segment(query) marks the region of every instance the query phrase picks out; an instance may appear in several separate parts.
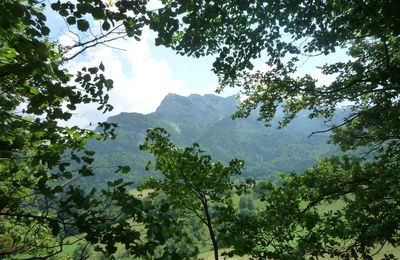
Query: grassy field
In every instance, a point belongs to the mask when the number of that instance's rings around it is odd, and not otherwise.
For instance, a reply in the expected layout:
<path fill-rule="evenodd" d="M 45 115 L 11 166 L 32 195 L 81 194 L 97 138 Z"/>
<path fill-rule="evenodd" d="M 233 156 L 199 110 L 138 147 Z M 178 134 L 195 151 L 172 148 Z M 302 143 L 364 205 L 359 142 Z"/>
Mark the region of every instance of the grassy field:
<path fill-rule="evenodd" d="M 372 259 L 382 259 L 385 254 L 392 254 L 398 258 L 400 255 L 400 248 L 395 248 L 389 245 L 385 245 L 379 252 L 379 248 L 376 249 L 376 253 Z M 199 247 L 200 251 L 199 258 L 206 260 L 210 260 L 214 259 L 214 254 L 211 245 L 204 245 Z M 78 244 L 64 246 L 62 254 L 57 255 L 56 259 L 72 259 L 73 252 L 78 246 Z M 319 210 L 322 212 L 326 212 L 339 209 L 343 207 L 344 203 L 338 200 L 337 202 L 329 204 L 319 206 Z M 133 259 L 133 258 L 125 255 L 125 250 L 121 244 L 115 256 L 117 260 L 118 259 L 124 260 Z M 146 197 L 151 190 L 147 190 L 139 191 L 135 189 L 130 191 L 131 194 L 141 197 Z M 263 206 L 263 202 L 258 199 L 253 198 L 253 203 L 256 208 L 261 209 Z M 92 260 L 97 260 L 101 259 L 101 254 L 94 252 L 89 259 Z M 238 255 L 233 257 L 228 259 L 240 260 L 249 259 L 248 256 L 239 257 Z M 234 197 L 234 203 L 238 208 L 240 197 Z M 74 239 L 76 240 L 77 238 L 69 238 L 68 242 L 70 242 Z M 328 257 L 320 258 L 321 259 L 332 259 Z M 221 259 L 227 259 L 229 258 L 225 258 L 221 257 Z M 220 253 L 224 252 L 223 248 Z M 143 230 L 144 233 L 144 227 Z"/>

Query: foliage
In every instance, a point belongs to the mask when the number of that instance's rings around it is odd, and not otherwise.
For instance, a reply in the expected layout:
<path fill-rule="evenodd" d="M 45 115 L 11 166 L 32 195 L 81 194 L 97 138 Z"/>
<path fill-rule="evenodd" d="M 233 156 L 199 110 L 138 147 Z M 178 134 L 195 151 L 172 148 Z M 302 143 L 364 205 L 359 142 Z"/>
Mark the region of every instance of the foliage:
<path fill-rule="evenodd" d="M 241 214 L 248 214 L 248 212 L 252 212 L 255 211 L 255 207 L 253 202 L 254 198 L 252 196 L 246 195 L 244 195 L 240 197 L 239 202 L 239 209 Z"/>
<path fill-rule="evenodd" d="M 266 217 L 259 216 L 240 234 L 253 236 L 248 243 L 254 245 L 242 250 L 261 250 L 255 254 L 278 258 L 286 254 L 299 256 L 331 254 L 349 258 L 359 256 L 370 259 L 372 247 L 388 243 L 398 247 L 399 228 L 398 223 L 399 212 L 392 209 L 398 207 L 398 163 L 400 123 L 399 117 L 400 55 L 399 19 L 396 14 L 400 7 L 399 1 L 319 1 L 177 1 L 167 2 L 165 7 L 152 15 L 151 28 L 159 32 L 156 42 L 172 48 L 181 54 L 195 56 L 216 55 L 213 70 L 219 77 L 221 89 L 227 86 L 238 86 L 246 97 L 235 117 L 247 117 L 253 109 L 259 108 L 259 120 L 265 120 L 267 125 L 275 117 L 278 106 L 284 107 L 284 116 L 279 125 L 284 127 L 303 109 L 311 110 L 310 118 L 323 117 L 332 124 L 332 136 L 331 140 L 345 150 L 354 150 L 361 148 L 368 153 L 349 159 L 331 159 L 317 164 L 315 168 L 298 177 L 287 177 L 284 187 L 272 189 L 269 200 L 270 204 L 263 213 Z M 341 49 L 347 51 L 348 60 L 328 63 L 319 68 L 324 74 L 333 78 L 332 83 L 319 86 L 311 75 L 297 76 L 301 57 L 327 56 Z M 344 203 L 343 209 L 331 214 L 318 214 L 313 206 L 300 211 L 301 198 L 315 206 L 333 198 Z M 351 111 L 340 124 L 331 121 L 335 109 L 345 101 Z M 255 59 L 262 57 L 269 69 L 265 71 L 251 71 Z M 259 220 L 268 231 L 257 233 Z M 272 251 L 267 245 L 275 247 Z"/>
<path fill-rule="evenodd" d="M 173 48 L 179 53 L 189 55 L 199 55 L 218 54 L 213 70 L 220 76 L 221 87 L 235 85 L 242 87 L 243 93 L 248 97 L 240 106 L 237 117 L 248 116 L 250 111 L 260 105 L 260 119 L 272 120 L 279 104 L 284 104 L 285 116 L 281 123 L 285 125 L 302 109 L 308 108 L 314 112 L 310 116 L 331 116 L 337 105 L 344 101 L 350 101 L 353 113 L 347 117 L 344 123 L 350 127 L 336 131 L 349 137 L 353 135 L 354 145 L 347 148 L 398 138 L 396 129 L 398 114 L 398 81 L 399 51 L 398 22 L 394 11 L 400 7 L 396 1 L 371 1 L 348 4 L 344 1 L 234 1 L 223 3 L 211 1 L 172 1 L 152 16 L 151 27 L 159 33 L 157 42 Z M 321 69 L 325 75 L 338 75 L 331 84 L 318 87 L 310 75 L 299 77 L 293 77 L 299 57 L 303 55 L 328 55 L 340 48 L 346 48 L 351 59 L 347 61 L 324 65 Z M 264 51 L 266 55 L 266 64 L 272 67 L 270 71 L 254 73 L 244 69 L 252 69 L 252 63 Z M 177 18 L 168 14 L 182 15 L 181 23 L 177 23 Z M 379 114 L 386 124 L 373 120 Z M 343 143 L 344 135 L 339 139 L 333 139 L 339 143 Z M 166 26 L 164 20 L 171 26 Z"/>
<path fill-rule="evenodd" d="M 228 166 L 224 166 L 219 162 L 212 162 L 211 157 L 203 152 L 196 143 L 192 147 L 181 148 L 177 147 L 169 140 L 169 136 L 165 130 L 157 128 L 148 130 L 146 140 L 141 147 L 142 150 L 148 151 L 155 156 L 154 169 L 160 171 L 164 177 L 161 180 L 151 179 L 147 182 L 146 187 L 153 188 L 155 193 L 162 192 L 166 194 L 166 203 L 164 207 L 175 209 L 184 210 L 198 218 L 199 221 L 207 227 L 213 246 L 215 259 L 218 259 L 219 255 L 218 251 L 219 247 L 218 235 L 216 225 L 221 214 L 226 216 L 235 212 L 232 199 L 235 190 L 232 180 L 232 176 L 239 174 L 244 162 L 237 160 L 232 160 Z"/>
<path fill-rule="evenodd" d="M 105 77 L 103 63 L 93 67 L 82 68 L 74 76 L 65 68 L 68 62 L 89 48 L 126 36 L 139 37 L 146 18 L 146 1 L 137 1 L 130 3 L 119 1 L 112 10 L 101 1 L 55 2 L 50 5 L 52 9 L 65 18 L 66 26 L 74 33 L 81 36 L 73 46 L 65 47 L 52 40 L 45 12 L 51 12 L 50 7 L 46 7 L 43 1 L 29 0 L 5 0 L 0 3 L 0 169 L 0 240 L 5 241 L 1 246 L 0 256 L 16 256 L 39 259 L 49 257 L 60 252 L 67 236 L 78 233 L 85 233 L 85 239 L 91 243 L 100 243 L 106 245 L 100 249 L 112 254 L 116 249 L 114 245 L 117 241 L 129 244 L 138 238 L 138 232 L 128 228 L 128 223 L 125 218 L 116 223 L 115 219 L 124 211 L 124 207 L 130 207 L 129 214 L 133 219 L 141 202 L 125 194 L 128 183 L 110 182 L 110 186 L 98 195 L 95 190 L 75 188 L 72 184 L 80 178 L 93 175 L 92 166 L 94 152 L 84 148 L 89 139 L 101 140 L 114 137 L 114 124 L 101 123 L 102 133 L 97 134 L 92 131 L 75 127 L 64 127 L 60 122 L 69 120 L 79 104 L 95 103 L 103 113 L 112 110 L 107 93 L 113 86 L 113 81 Z M 101 23 L 100 31 L 90 25 L 94 20 Z M 129 10 L 141 16 L 128 15 Z M 128 168 L 119 168 L 120 171 L 126 172 Z M 109 207 L 110 211 L 105 211 L 103 207 Z"/>
<path fill-rule="evenodd" d="M 195 259 L 199 252 L 197 244 L 201 243 L 203 236 L 200 229 L 198 231 L 198 223 L 188 219 L 184 209 L 171 209 L 170 203 L 168 201 L 165 194 L 159 191 L 153 191 L 144 199 L 145 213 L 144 227 L 146 231 L 146 238 L 144 246 L 147 249 L 145 254 L 141 255 L 142 258 L 149 259 Z M 135 252 L 130 253 L 135 254 Z"/>
<path fill-rule="evenodd" d="M 343 150 L 352 150 L 365 146 L 370 156 L 324 160 L 300 176 L 291 176 L 285 179 L 281 188 L 266 184 L 266 209 L 260 214 L 236 215 L 236 223 L 227 222 L 223 232 L 214 234 L 209 201 L 231 213 L 229 192 L 232 188 L 230 176 L 239 172 L 242 163 L 234 160 L 226 168 L 219 163 L 212 164 L 210 157 L 203 154 L 196 145 L 183 149 L 175 147 L 163 133 L 152 132 L 143 147 L 156 156 L 155 168 L 162 171 L 167 179 L 153 183 L 166 193 L 168 203 L 175 208 L 189 206 L 207 226 L 215 249 L 218 235 L 241 234 L 224 240 L 238 252 L 264 257 L 302 256 L 330 254 L 345 257 L 371 258 L 373 247 L 387 243 L 398 247 L 399 219 L 398 175 L 400 122 L 399 117 L 400 22 L 398 1 L 346 1 L 342 0 L 280 1 L 163 1 L 164 7 L 154 11 L 147 10 L 147 1 L 122 0 L 107 4 L 100 0 L 56 1 L 51 6 L 81 39 L 66 49 L 50 39 L 43 3 L 35 0 L 2 0 L 0 4 L 0 181 L 0 225 L 1 256 L 20 254 L 44 259 L 59 252 L 67 235 L 77 232 L 85 234 L 85 239 L 92 244 L 102 244 L 96 248 L 110 254 L 116 251 L 115 243 L 120 242 L 137 255 L 145 254 L 152 250 L 150 243 L 135 243 L 140 237 L 140 232 L 134 230 L 128 220 L 143 220 L 150 215 L 141 210 L 142 202 L 127 193 L 128 184 L 120 180 L 109 183 L 109 188 L 96 195 L 96 190 L 84 190 L 70 185 L 73 180 L 94 174 L 91 168 L 94 152 L 84 149 L 88 140 L 113 137 L 113 124 L 103 124 L 103 135 L 75 127 L 64 127 L 58 122 L 69 119 L 78 104 L 97 103 L 104 113 L 111 109 L 106 92 L 114 83 L 104 76 L 105 65 L 82 69 L 72 76 L 65 68 L 68 62 L 90 48 L 125 36 L 138 38 L 146 23 L 159 34 L 155 42 L 175 49 L 178 53 L 192 56 L 217 55 L 213 71 L 219 76 L 221 87 L 240 86 L 247 99 L 240 105 L 236 117 L 248 117 L 253 109 L 259 108 L 259 118 L 268 124 L 276 114 L 278 107 L 284 107 L 284 116 L 279 125 L 285 127 L 303 108 L 312 111 L 310 118 L 323 116 L 329 122 L 339 104 L 347 101 L 351 112 L 342 122 L 327 130 L 333 130 L 332 142 L 339 144 Z M 346 49 L 350 60 L 325 65 L 320 68 L 324 74 L 334 76 L 334 82 L 319 87 L 310 75 L 296 76 L 300 56 L 329 55 L 342 48 Z M 317 206 L 332 201 L 343 203 L 342 209 L 328 213 L 320 213 Z M 266 58 L 267 71 L 252 71 L 254 60 L 260 57 Z M 82 163 L 77 170 L 71 168 L 72 162 Z M 100 23 L 100 28 L 94 30 L 92 22 Z M 192 181 L 196 181 L 196 188 L 189 189 Z M 182 178 L 191 173 L 189 183 Z M 129 168 L 121 167 L 119 171 L 126 172 Z M 217 214 L 216 220 L 225 216 Z"/>
<path fill-rule="evenodd" d="M 84 244 L 80 243 L 75 249 L 72 256 L 73 258 L 73 260 L 88 260 L 92 253 L 92 249 L 87 245 L 89 244 Z"/>

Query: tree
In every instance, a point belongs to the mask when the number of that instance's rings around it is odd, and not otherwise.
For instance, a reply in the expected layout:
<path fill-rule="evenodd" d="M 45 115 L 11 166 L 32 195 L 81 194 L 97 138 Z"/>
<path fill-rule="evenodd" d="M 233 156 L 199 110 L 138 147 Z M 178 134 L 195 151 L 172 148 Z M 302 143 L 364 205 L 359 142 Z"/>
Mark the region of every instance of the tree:
<path fill-rule="evenodd" d="M 181 148 L 177 147 L 169 140 L 169 136 L 165 130 L 157 128 L 148 130 L 146 139 L 144 143 L 140 148 L 153 154 L 155 157 L 154 169 L 159 171 L 163 174 L 163 179 L 150 179 L 147 186 L 153 189 L 157 193 L 161 192 L 165 193 L 167 202 L 172 209 L 183 209 L 198 218 L 199 221 L 207 227 L 213 247 L 215 259 L 219 259 L 219 248 L 218 233 L 216 229 L 219 212 L 226 214 L 232 214 L 234 211 L 232 198 L 234 190 L 232 176 L 239 174 L 244 162 L 237 160 L 232 160 L 228 166 L 224 166 L 219 162 L 212 162 L 211 157 L 203 152 L 196 143 L 192 147 Z"/>
<path fill-rule="evenodd" d="M 260 218 L 260 227 L 266 227 L 265 223 L 278 224 L 273 234 L 278 235 L 277 239 L 243 230 L 242 235 L 254 235 L 250 242 L 257 248 L 260 240 L 277 245 L 278 250 L 271 252 L 263 245 L 260 254 L 278 257 L 283 254 L 304 255 L 322 255 L 326 253 L 347 257 L 359 255 L 368 259 L 372 254 L 371 249 L 387 244 L 398 246 L 399 240 L 399 212 L 390 209 L 399 207 L 398 186 L 398 160 L 400 145 L 400 106 L 399 99 L 400 39 L 399 34 L 400 22 L 396 14 L 400 8 L 398 1 L 329 1 L 297 1 L 287 0 L 283 1 L 180 1 L 166 2 L 165 7 L 151 15 L 151 28 L 159 33 L 155 42 L 172 48 L 180 54 L 194 56 L 217 55 L 212 69 L 219 77 L 220 89 L 229 86 L 238 86 L 246 98 L 240 105 L 235 117 L 246 117 L 257 107 L 260 119 L 268 123 L 275 115 L 278 106 L 283 107 L 285 115 L 279 126 L 284 127 L 303 109 L 311 109 L 310 117 L 324 117 L 332 126 L 322 132 L 332 131 L 331 141 L 337 144 L 345 151 L 352 151 L 353 157 L 325 159 L 304 175 L 287 177 L 281 188 L 273 189 L 265 212 L 278 212 L 272 219 Z M 302 57 L 334 55 L 339 49 L 347 50 L 348 60 L 326 64 L 320 67 L 322 73 L 334 78 L 332 83 L 319 86 L 311 75 L 295 76 Z M 342 209 L 335 212 L 335 218 L 318 212 L 318 205 L 334 201 L 343 203 Z M 348 104 L 348 114 L 339 124 L 333 121 L 336 109 L 343 101 Z M 255 59 L 265 57 L 265 63 L 270 69 L 266 71 L 251 71 Z M 308 230 L 300 240 L 292 236 L 298 228 Z M 340 221 L 339 228 L 330 228 L 332 224 Z M 295 251 L 289 241 L 297 240 Z M 301 200 L 305 200 L 308 206 L 302 208 Z M 282 205 L 280 200 L 288 202 Z"/>
<path fill-rule="evenodd" d="M 101 1 L 55 2 L 51 5 L 54 14 L 65 18 L 66 26 L 81 39 L 70 47 L 64 47 L 50 37 L 51 30 L 46 21 L 45 9 L 52 11 L 42 1 L 30 0 L 5 0 L 0 2 L 0 231 L 0 241 L 7 241 L 0 248 L 0 257 L 13 255 L 22 258 L 42 259 L 55 255 L 63 250 L 66 237 L 81 232 L 89 243 L 106 245 L 98 248 L 110 254 L 116 251 L 115 243 L 124 242 L 128 247 L 139 237 L 140 233 L 130 228 L 128 218 L 120 217 L 121 212 L 133 219 L 139 213 L 140 201 L 127 193 L 126 188 L 128 184 L 121 181 L 110 182 L 108 188 L 99 193 L 94 190 L 84 190 L 74 186 L 74 180 L 95 174 L 90 166 L 93 160 L 94 152 L 84 148 L 88 140 L 112 138 L 115 125 L 102 122 L 103 134 L 81 128 L 61 126 L 60 122 L 69 120 L 79 104 L 98 103 L 98 109 L 106 112 L 112 109 L 106 92 L 113 87 L 113 81 L 103 74 L 105 67 L 102 63 L 90 68 L 83 68 L 74 75 L 65 68 L 68 62 L 89 48 L 123 37 L 139 37 L 146 20 L 146 1 L 136 1 L 132 3 L 118 1 L 112 9 Z M 125 167 L 118 167 L 117 172 L 126 172 L 130 170 Z M 100 23 L 100 28 L 95 27 L 94 23 Z M 111 209 L 105 212 L 104 207 Z"/>
<path fill-rule="evenodd" d="M 89 244 L 78 244 L 73 253 L 73 256 L 72 256 L 74 260 L 87 260 L 91 256 L 92 252 L 91 248 L 87 245 Z"/>
<path fill-rule="evenodd" d="M 112 81 L 103 75 L 104 65 L 83 69 L 72 76 L 63 66 L 89 48 L 122 37 L 139 37 L 143 26 L 148 25 L 159 34 L 155 42 L 175 49 L 178 53 L 197 57 L 213 54 L 217 56 L 213 70 L 219 77 L 221 88 L 228 86 L 240 86 L 247 99 L 240 105 L 236 117 L 247 117 L 253 109 L 259 108 L 259 118 L 267 123 L 274 117 L 277 107 L 283 106 L 285 114 L 280 126 L 285 126 L 301 109 L 311 109 L 311 117 L 322 116 L 328 121 L 333 117 L 337 106 L 344 101 L 349 103 L 349 113 L 340 124 L 332 124 L 332 141 L 340 145 L 343 150 L 353 150 L 365 146 L 369 156 L 325 160 L 302 176 L 288 177 L 279 188 L 269 186 L 266 210 L 269 220 L 262 215 L 254 216 L 255 220 L 238 226 L 250 245 L 239 249 L 246 253 L 279 257 L 284 254 L 299 255 L 322 255 L 326 253 L 347 257 L 358 254 L 366 258 L 372 256 L 371 247 L 388 243 L 397 246 L 399 242 L 398 184 L 399 130 L 399 27 L 399 3 L 393 0 L 383 1 L 374 0 L 349 2 L 344 0 L 276 1 L 165 1 L 162 8 L 152 11 L 147 10 L 147 1 L 117 1 L 111 6 L 100 0 L 56 1 L 50 7 L 63 17 L 74 33 L 92 37 L 83 37 L 67 50 L 51 40 L 42 2 L 33 0 L 5 0 L 0 2 L 0 104 L 1 180 L 0 191 L 1 241 L 7 241 L 1 255 L 24 253 L 37 258 L 54 255 L 61 250 L 66 235 L 75 230 L 85 234 L 86 241 L 107 245 L 102 249 L 110 253 L 116 251 L 115 242 L 122 242 L 132 250 L 140 234 L 131 229 L 127 216 L 141 218 L 140 201 L 126 193 L 127 184 L 122 181 L 110 182 L 110 190 L 102 193 L 104 197 L 94 198 L 95 191 L 86 191 L 69 185 L 74 177 L 94 174 L 90 166 L 93 154 L 83 148 L 89 138 L 102 138 L 90 131 L 76 127 L 61 127 L 58 120 L 68 120 L 78 104 L 95 102 L 105 112 L 111 109 L 105 90 L 112 88 Z M 310 75 L 295 77 L 300 57 L 331 54 L 341 48 L 347 49 L 350 60 L 325 65 L 321 67 L 323 74 L 337 76 L 331 84 L 318 86 Z M 317 211 L 319 205 L 333 200 L 345 202 L 334 219 Z M 269 71 L 249 71 L 258 57 L 265 57 Z M 103 137 L 112 137 L 111 125 L 103 124 L 105 131 Z M 307 231 L 299 239 L 290 236 L 300 229 Z M 105 212 L 101 205 L 114 205 L 118 210 Z M 330 228 L 330 221 L 337 221 L 344 229 Z M 51 237 L 46 244 L 37 243 L 42 235 Z M 83 163 L 77 170 L 71 169 L 71 161 Z M 266 223 L 279 223 L 271 231 Z M 276 246 L 274 252 L 264 245 L 269 243 Z M 126 217 L 115 223 L 121 211 Z M 336 246 L 348 238 L 351 243 Z M 24 114 L 16 111 L 25 105 Z M 92 25 L 97 23 L 101 24 L 96 31 Z M 271 239 L 271 234 L 280 235 Z"/>
<path fill-rule="evenodd" d="M 246 195 L 245 196 L 241 196 L 239 202 L 239 209 L 241 214 L 247 214 L 255 211 L 255 207 L 253 201 L 254 198 L 252 196 Z"/>
<path fill-rule="evenodd" d="M 172 208 L 165 193 L 153 190 L 144 199 L 143 203 L 145 206 L 145 218 L 143 221 L 146 232 L 146 238 L 143 247 L 147 248 L 146 252 L 139 257 L 144 259 L 196 259 L 199 252 L 198 244 L 204 242 L 204 229 L 199 226 L 198 220 L 188 217 L 186 209 Z"/>

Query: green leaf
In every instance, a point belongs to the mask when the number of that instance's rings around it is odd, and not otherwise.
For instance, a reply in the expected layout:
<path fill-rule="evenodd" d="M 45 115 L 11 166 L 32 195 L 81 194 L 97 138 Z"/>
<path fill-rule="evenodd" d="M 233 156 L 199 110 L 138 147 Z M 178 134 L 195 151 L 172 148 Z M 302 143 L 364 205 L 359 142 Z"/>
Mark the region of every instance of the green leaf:
<path fill-rule="evenodd" d="M 63 192 L 64 188 L 63 190 L 63 187 L 58 185 L 59 186 L 56 186 L 53 190 L 54 193 L 58 193 Z"/>
<path fill-rule="evenodd" d="M 110 23 L 106 21 L 104 21 L 102 25 L 102 29 L 106 31 L 108 31 L 110 28 Z"/>
<path fill-rule="evenodd" d="M 55 236 L 57 236 L 60 232 L 60 227 L 58 222 L 54 220 L 49 220 L 49 227 L 50 227 L 52 231 L 52 235 Z"/>
<path fill-rule="evenodd" d="M 57 3 L 52 3 L 51 6 L 52 9 L 56 11 L 59 11 L 61 9 L 61 5 L 60 1 L 55 2 Z"/>
<path fill-rule="evenodd" d="M 69 16 L 66 20 L 69 25 L 72 25 L 76 23 L 76 17 L 74 16 Z"/>
<path fill-rule="evenodd" d="M 93 151 L 85 150 L 84 153 L 89 156 L 92 156 L 96 153 Z"/>
<path fill-rule="evenodd" d="M 89 28 L 89 24 L 86 20 L 82 19 L 79 19 L 77 22 L 77 26 L 80 31 L 87 31 Z"/>
<path fill-rule="evenodd" d="M 118 166 L 118 169 L 115 171 L 116 173 L 121 172 L 122 174 L 126 174 L 130 172 L 131 170 L 130 166 Z"/>
<path fill-rule="evenodd" d="M 113 80 L 109 79 L 107 79 L 105 83 L 105 85 L 108 91 L 109 90 L 113 88 L 113 82 L 114 84 Z"/>
<path fill-rule="evenodd" d="M 87 70 L 92 74 L 96 74 L 97 73 L 99 68 L 96 67 L 92 67 Z"/>
<path fill-rule="evenodd" d="M 104 72 L 105 68 L 102 62 L 101 62 L 99 66 L 99 69 Z"/>

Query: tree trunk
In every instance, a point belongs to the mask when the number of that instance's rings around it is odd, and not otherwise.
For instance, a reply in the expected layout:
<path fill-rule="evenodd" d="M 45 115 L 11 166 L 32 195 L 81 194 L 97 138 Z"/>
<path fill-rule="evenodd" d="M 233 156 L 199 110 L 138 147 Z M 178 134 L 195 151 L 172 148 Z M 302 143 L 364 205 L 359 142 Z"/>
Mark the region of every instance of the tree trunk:
<path fill-rule="evenodd" d="M 213 249 L 215 258 L 215 260 L 218 260 L 219 259 L 218 246 L 218 242 L 215 236 L 214 230 L 213 229 L 210 215 L 207 202 L 206 200 L 203 204 L 206 217 L 207 224 L 206 224 L 208 229 L 211 240 L 213 245 Z"/>

